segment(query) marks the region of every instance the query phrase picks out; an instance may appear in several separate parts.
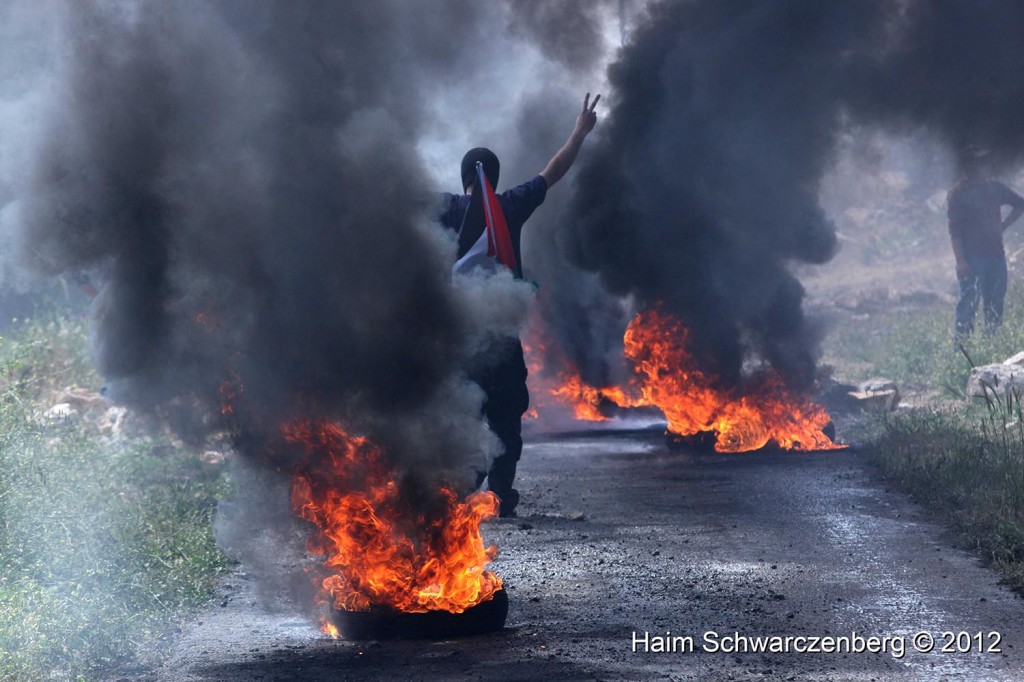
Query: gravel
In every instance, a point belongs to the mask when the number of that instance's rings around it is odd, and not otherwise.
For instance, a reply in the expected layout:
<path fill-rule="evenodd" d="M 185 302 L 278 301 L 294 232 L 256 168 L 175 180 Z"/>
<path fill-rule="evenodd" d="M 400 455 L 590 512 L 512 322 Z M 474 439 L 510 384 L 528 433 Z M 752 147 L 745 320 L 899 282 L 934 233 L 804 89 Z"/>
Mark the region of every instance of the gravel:
<path fill-rule="evenodd" d="M 260 606 L 243 568 L 226 582 L 221 599 L 185 631 L 163 668 L 145 677 L 167 681 L 404 680 L 849 680 L 1024 679 L 1024 663 L 1015 652 L 1024 645 L 1024 611 L 1020 601 L 969 553 L 953 548 L 948 534 L 915 505 L 873 479 L 869 468 L 855 452 L 718 454 L 668 449 L 659 430 L 553 435 L 527 444 L 520 467 L 521 517 L 490 522 L 484 535 L 502 549 L 493 567 L 503 577 L 511 602 L 507 627 L 500 633 L 449 641 L 351 642 L 326 638 L 303 614 L 269 613 Z M 705 633 L 714 631 L 720 644 L 725 636 L 890 637 L 905 641 L 905 653 L 768 653 L 703 651 Z M 999 631 L 1001 653 L 912 652 L 911 636 L 923 630 L 936 637 L 936 649 L 944 643 L 942 631 L 980 633 L 987 648 Z M 694 651 L 644 652 L 645 636 L 692 638 Z"/>

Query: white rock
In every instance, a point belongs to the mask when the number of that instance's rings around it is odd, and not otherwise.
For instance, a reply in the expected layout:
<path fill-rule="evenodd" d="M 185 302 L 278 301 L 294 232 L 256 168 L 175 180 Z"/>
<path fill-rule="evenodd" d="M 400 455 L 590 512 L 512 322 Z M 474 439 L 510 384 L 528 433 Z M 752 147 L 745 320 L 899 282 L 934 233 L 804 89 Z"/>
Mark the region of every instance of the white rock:
<path fill-rule="evenodd" d="M 899 404 L 900 396 L 898 390 L 894 388 L 893 389 L 867 392 L 863 391 L 853 392 L 848 393 L 848 395 L 861 403 L 864 407 L 889 411 L 894 410 Z"/>
<path fill-rule="evenodd" d="M 891 380 L 887 378 L 875 377 L 862 382 L 858 386 L 858 391 L 865 393 L 875 393 L 893 391 L 897 391 L 897 385 Z"/>
<path fill-rule="evenodd" d="M 969 397 L 999 396 L 1000 398 L 1018 393 L 1024 393 L 1024 365 L 1014 364 L 991 364 L 974 367 L 970 372 L 967 383 L 966 392 Z"/>
<path fill-rule="evenodd" d="M 45 412 L 44 415 L 45 419 L 52 421 L 61 421 L 66 420 L 78 414 L 78 411 L 68 403 L 65 402 L 54 405 Z"/>
<path fill-rule="evenodd" d="M 223 452 L 216 450 L 205 450 L 200 455 L 200 460 L 205 463 L 210 464 L 223 464 L 226 458 Z"/>

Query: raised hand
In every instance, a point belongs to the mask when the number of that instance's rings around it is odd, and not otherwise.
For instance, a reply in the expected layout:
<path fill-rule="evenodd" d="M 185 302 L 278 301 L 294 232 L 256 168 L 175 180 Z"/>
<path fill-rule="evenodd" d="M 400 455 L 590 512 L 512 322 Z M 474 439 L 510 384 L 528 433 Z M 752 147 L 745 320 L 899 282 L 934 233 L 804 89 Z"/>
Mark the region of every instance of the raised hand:
<path fill-rule="evenodd" d="M 574 129 L 565 144 L 559 149 L 540 173 L 546 181 L 549 188 L 561 179 L 573 164 L 587 134 L 592 131 L 596 123 L 597 117 L 595 111 L 601 95 L 597 95 L 591 103 L 589 91 L 584 98 L 582 111 L 578 114 Z"/>
<path fill-rule="evenodd" d="M 575 130 L 579 133 L 584 136 L 593 130 L 597 120 L 596 111 L 596 107 L 602 95 L 598 94 L 591 104 L 590 99 L 590 93 L 588 92 L 585 96 L 582 110 L 578 116 L 576 121 Z"/>

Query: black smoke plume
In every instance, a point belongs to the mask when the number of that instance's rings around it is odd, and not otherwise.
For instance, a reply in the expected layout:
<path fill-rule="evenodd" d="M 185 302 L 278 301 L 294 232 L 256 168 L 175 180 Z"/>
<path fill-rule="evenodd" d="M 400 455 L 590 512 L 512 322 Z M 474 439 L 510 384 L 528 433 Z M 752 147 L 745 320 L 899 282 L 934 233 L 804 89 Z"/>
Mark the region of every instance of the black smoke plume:
<path fill-rule="evenodd" d="M 226 392 L 235 396 L 234 417 L 253 409 L 249 431 L 299 410 L 336 416 L 405 450 L 424 451 L 423 434 L 398 431 L 438 404 L 459 374 L 460 356 L 475 323 L 472 312 L 447 280 L 448 245 L 429 226 L 434 195 L 414 153 L 428 76 L 457 64 L 464 48 L 422 30 L 433 23 L 475 25 L 475 2 L 426 8 L 414 3 L 196 3 L 83 3 L 68 5 L 65 20 L 73 52 L 47 144 L 39 156 L 28 215 L 30 256 L 39 267 L 54 272 L 108 261 L 111 276 L 99 302 L 95 327 L 98 366 L 124 400 L 196 418 L 195 433 L 201 434 L 210 414 L 220 414 Z M 453 450 L 442 438 L 428 449 Z"/>
<path fill-rule="evenodd" d="M 92 326 L 96 359 L 115 399 L 162 416 L 184 437 L 199 441 L 212 432 L 230 430 L 247 461 L 276 465 L 287 473 L 296 455 L 280 446 L 279 427 L 295 417 L 333 419 L 381 444 L 405 479 L 409 495 L 428 497 L 442 477 L 459 486 L 496 442 L 478 416 L 483 393 L 464 378 L 465 359 L 488 333 L 515 331 L 528 299 L 528 288 L 507 278 L 473 286 L 452 286 L 453 241 L 436 226 L 438 199 L 415 150 L 428 102 L 443 74 L 478 63 L 467 58 L 486 44 L 481 3 L 258 1 L 67 3 L 61 16 L 68 49 L 24 199 L 27 260 L 46 273 L 103 265 L 111 275 L 95 305 Z M 240 498 L 253 504 L 235 517 L 248 526 L 227 535 L 252 540 L 288 513 L 258 499 L 279 484 L 250 482 Z M 262 546 L 249 559 L 257 561 L 270 550 Z"/>
<path fill-rule="evenodd" d="M 1024 156 L 1024 128 L 1019 113 L 1024 105 L 1024 85 L 1018 75 L 1024 52 L 1024 43 L 1016 38 L 1024 28 L 1024 4 L 1010 0 L 976 3 L 965 0 L 934 2 L 917 1 L 888 4 L 884 23 L 879 29 L 882 38 L 877 61 L 866 69 L 866 75 L 850 83 L 849 104 L 864 121 L 897 131 L 922 130 L 933 134 L 957 159 L 970 147 L 986 149 L 996 170 L 1019 164 Z"/>
<path fill-rule="evenodd" d="M 519 177 L 526 178 L 542 169 L 553 153 L 565 142 L 585 90 L 597 91 L 617 37 L 642 13 L 644 3 L 634 0 L 551 2 L 532 0 L 511 0 L 509 26 L 511 33 L 529 37 L 552 64 L 544 71 L 545 86 L 523 100 L 507 136 L 519 142 L 509 161 Z M 585 381 L 596 386 L 612 385 L 623 378 L 621 332 L 629 320 L 627 306 L 607 293 L 593 273 L 581 270 L 563 256 L 565 213 L 571 194 L 565 186 L 571 183 L 572 174 L 562 185 L 548 193 L 543 209 L 535 214 L 524 231 L 523 246 L 527 278 L 539 282 L 534 317 L 541 323 L 531 330 L 530 341 L 543 344 L 541 372 L 557 375 L 570 368 L 579 372 Z M 589 139 L 580 154 L 585 158 L 593 141 Z"/>
<path fill-rule="evenodd" d="M 544 0 L 510 0 L 509 5 L 509 29 L 511 33 L 525 38 L 536 45 L 550 61 L 561 63 L 572 71 L 578 72 L 590 68 L 604 56 L 603 22 L 612 12 L 612 3 L 607 0 L 563 0 L 556 2 Z"/>
<path fill-rule="evenodd" d="M 852 122 L 900 130 L 927 130 L 954 151 L 969 143 L 987 145 L 1001 162 L 1018 161 L 1024 148 L 1024 125 L 1020 116 L 1024 86 L 1013 74 L 1024 57 L 1024 42 L 1014 38 L 1024 27 L 1024 6 L 1011 2 L 985 3 L 869 0 L 855 3 L 717 0 L 657 2 L 609 71 L 614 103 L 596 146 L 585 155 L 567 222 L 566 254 L 573 263 L 597 274 L 603 287 L 615 296 L 632 297 L 640 308 L 661 305 L 691 327 L 699 356 L 729 384 L 740 379 L 742 363 L 753 355 L 768 361 L 794 387 L 808 387 L 814 379 L 819 334 L 802 311 L 803 287 L 790 271 L 792 264 L 827 262 L 838 248 L 834 228 L 818 201 L 819 182 L 833 160 L 838 138 Z M 585 352 L 576 362 L 582 367 L 593 361 Z"/>

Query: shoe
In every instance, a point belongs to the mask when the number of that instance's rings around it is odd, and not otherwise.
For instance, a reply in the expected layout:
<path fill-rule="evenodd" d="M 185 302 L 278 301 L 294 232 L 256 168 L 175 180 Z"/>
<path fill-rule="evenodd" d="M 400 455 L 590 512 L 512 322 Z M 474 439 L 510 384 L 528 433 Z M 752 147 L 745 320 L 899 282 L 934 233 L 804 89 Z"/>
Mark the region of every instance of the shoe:
<path fill-rule="evenodd" d="M 518 504 L 520 497 L 518 491 L 514 489 L 510 489 L 506 494 L 500 496 L 499 515 L 500 518 L 512 518 L 517 516 L 515 509 Z"/>

